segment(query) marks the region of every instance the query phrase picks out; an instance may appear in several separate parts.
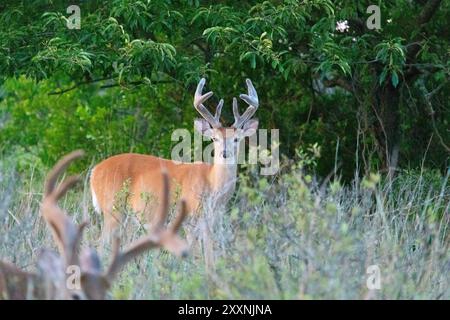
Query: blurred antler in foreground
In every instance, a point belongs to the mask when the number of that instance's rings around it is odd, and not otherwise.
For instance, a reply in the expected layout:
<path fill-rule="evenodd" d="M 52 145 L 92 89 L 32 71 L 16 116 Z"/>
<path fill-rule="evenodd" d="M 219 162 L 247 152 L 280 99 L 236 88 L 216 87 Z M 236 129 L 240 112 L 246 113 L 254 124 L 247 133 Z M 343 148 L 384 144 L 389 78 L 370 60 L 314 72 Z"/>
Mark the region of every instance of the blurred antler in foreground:
<path fill-rule="evenodd" d="M 86 248 L 80 252 L 79 247 L 87 220 L 77 226 L 65 211 L 58 206 L 58 200 L 66 194 L 79 180 L 79 176 L 71 176 L 57 186 L 57 180 L 70 164 L 70 163 L 84 155 L 84 151 L 74 151 L 60 160 L 48 175 L 45 185 L 44 196 L 41 207 L 41 214 L 52 230 L 53 237 L 59 249 L 59 255 L 49 250 L 43 250 L 38 260 L 36 273 L 27 272 L 20 269 L 12 264 L 0 261 L 0 299 L 103 299 L 117 274 L 129 261 L 151 249 L 163 248 L 179 256 L 187 255 L 187 244 L 176 234 L 186 215 L 186 204 L 182 199 L 178 214 L 171 226 L 164 228 L 164 224 L 169 210 L 169 180 L 167 174 L 163 172 L 164 193 L 162 199 L 163 203 L 157 217 L 157 223 L 149 234 L 135 241 L 124 251 L 120 251 L 120 239 L 116 237 L 113 246 L 112 262 L 107 270 L 103 272 L 98 254 L 94 249 Z"/>

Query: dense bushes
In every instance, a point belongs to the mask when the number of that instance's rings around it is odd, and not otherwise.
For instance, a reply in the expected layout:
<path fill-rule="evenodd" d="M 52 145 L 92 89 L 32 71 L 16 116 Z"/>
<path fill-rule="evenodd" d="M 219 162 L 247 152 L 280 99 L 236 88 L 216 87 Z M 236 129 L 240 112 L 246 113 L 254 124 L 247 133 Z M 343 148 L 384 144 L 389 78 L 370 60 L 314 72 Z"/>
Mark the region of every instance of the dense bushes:
<path fill-rule="evenodd" d="M 94 87 L 82 91 L 74 90 L 61 95 L 47 95 L 55 87 L 51 81 L 43 81 L 37 84 L 30 80 L 22 78 L 18 80 L 9 80 L 4 85 L 5 95 L 0 108 L 5 117 L 0 136 L 0 143 L 3 155 L 14 154 L 17 159 L 18 169 L 22 170 L 37 163 L 47 166 L 53 163 L 69 150 L 85 149 L 91 157 L 83 164 L 84 168 L 93 158 L 98 160 L 112 154 L 131 151 L 145 153 L 150 151 L 161 156 L 169 156 L 171 143 L 170 134 L 173 129 L 184 125 L 191 129 L 191 123 L 186 123 L 179 108 L 168 108 L 167 105 L 177 103 L 169 97 L 163 98 L 159 95 L 164 95 L 164 89 L 147 95 L 146 86 L 130 92 L 124 92 L 119 89 L 100 90 Z"/>
<path fill-rule="evenodd" d="M 89 153 L 98 157 L 131 150 L 168 155 L 169 132 L 172 127 L 192 128 L 193 109 L 191 104 L 194 87 L 201 76 L 208 77 L 208 89 L 215 91 L 215 99 L 225 98 L 224 120 L 231 120 L 231 98 L 244 90 L 244 78 L 251 77 L 260 95 L 261 107 L 258 113 L 262 128 L 280 128 L 282 153 L 292 158 L 297 147 L 317 143 L 322 147 L 323 156 L 319 162 L 318 171 L 323 177 L 333 170 L 336 162 L 341 164 L 340 170 L 348 182 L 352 179 L 356 166 L 366 173 L 397 164 L 404 169 L 424 166 L 445 171 L 448 165 L 449 145 L 449 94 L 448 23 L 449 3 L 444 1 L 400 1 L 380 2 L 382 29 L 372 30 L 366 28 L 368 1 L 221 1 L 142 1 L 117 0 L 82 2 L 81 7 L 81 30 L 67 29 L 66 3 L 62 1 L 6 1 L 0 19 L 0 80 L 3 84 L 0 96 L 0 121 L 6 122 L 0 130 L 2 154 L 18 151 L 18 158 L 30 152 L 46 165 L 75 147 L 84 147 Z M 349 25 L 345 31 L 335 29 L 337 22 Z M 60 94 L 46 96 L 51 92 Z"/>

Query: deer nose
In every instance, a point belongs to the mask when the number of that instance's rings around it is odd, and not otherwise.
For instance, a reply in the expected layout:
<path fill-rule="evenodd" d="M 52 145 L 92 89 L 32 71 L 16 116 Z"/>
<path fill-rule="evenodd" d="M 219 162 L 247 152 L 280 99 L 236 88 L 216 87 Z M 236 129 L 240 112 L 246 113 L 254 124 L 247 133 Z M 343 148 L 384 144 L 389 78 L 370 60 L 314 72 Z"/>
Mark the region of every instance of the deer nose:
<path fill-rule="evenodd" d="M 230 155 L 226 152 L 228 151 L 223 151 L 222 153 L 222 157 L 225 158 L 226 158 Z"/>
<path fill-rule="evenodd" d="M 181 257 L 183 258 L 187 258 L 189 255 L 189 253 L 187 249 L 183 250 L 181 253 Z"/>

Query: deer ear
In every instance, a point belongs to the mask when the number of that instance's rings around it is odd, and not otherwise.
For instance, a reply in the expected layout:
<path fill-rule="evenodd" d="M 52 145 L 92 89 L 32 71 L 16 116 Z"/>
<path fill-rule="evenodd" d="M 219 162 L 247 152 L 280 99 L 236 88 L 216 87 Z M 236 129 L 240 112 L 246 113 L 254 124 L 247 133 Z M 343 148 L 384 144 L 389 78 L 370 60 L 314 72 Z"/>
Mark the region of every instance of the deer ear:
<path fill-rule="evenodd" d="M 211 126 L 207 121 L 203 119 L 197 118 L 194 122 L 194 126 L 197 131 L 204 136 L 209 137 L 211 138 L 213 135 L 213 130 Z"/>
<path fill-rule="evenodd" d="M 243 131 L 243 136 L 246 137 L 251 136 L 257 132 L 259 122 L 257 119 L 253 119 L 248 121 L 244 124 L 244 125 L 242 129 Z"/>

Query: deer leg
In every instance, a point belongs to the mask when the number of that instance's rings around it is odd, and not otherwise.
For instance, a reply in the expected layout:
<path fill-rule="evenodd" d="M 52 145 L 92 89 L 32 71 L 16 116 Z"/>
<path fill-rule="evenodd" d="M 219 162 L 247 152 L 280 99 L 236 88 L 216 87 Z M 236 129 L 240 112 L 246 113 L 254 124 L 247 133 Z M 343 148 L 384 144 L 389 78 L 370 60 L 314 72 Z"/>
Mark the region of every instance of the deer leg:
<path fill-rule="evenodd" d="M 111 239 L 114 232 L 118 229 L 120 222 L 120 214 L 112 210 L 109 212 L 105 212 L 104 217 L 104 224 L 102 232 L 102 242 L 104 245 L 108 243 L 111 243 Z"/>

